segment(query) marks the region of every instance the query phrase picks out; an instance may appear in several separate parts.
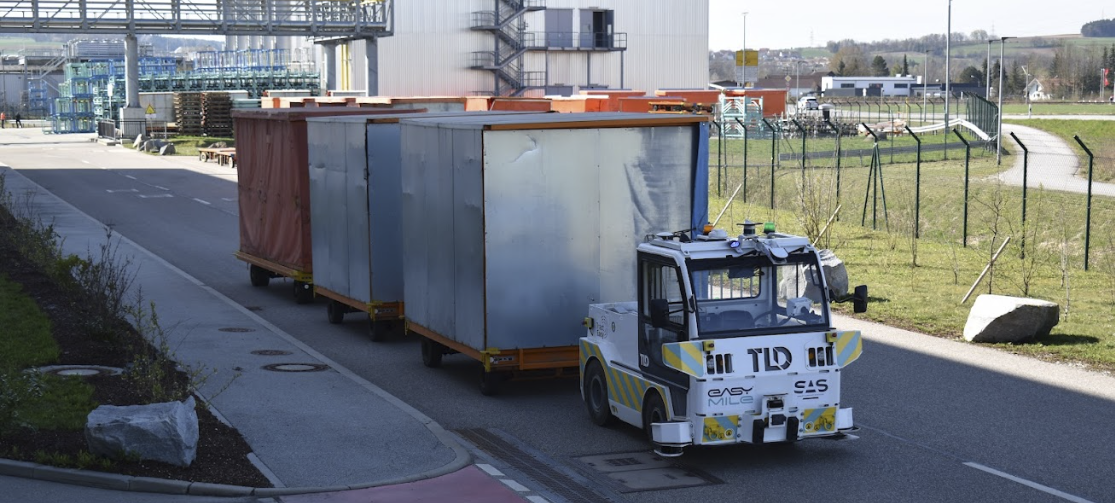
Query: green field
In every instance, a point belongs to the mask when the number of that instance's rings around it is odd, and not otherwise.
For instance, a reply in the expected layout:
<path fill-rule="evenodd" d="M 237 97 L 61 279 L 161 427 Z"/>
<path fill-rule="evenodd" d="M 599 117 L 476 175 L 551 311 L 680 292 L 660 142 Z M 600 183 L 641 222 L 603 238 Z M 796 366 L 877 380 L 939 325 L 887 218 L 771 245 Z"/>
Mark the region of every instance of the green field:
<path fill-rule="evenodd" d="M 1115 115 L 1115 104 L 1109 103 L 1050 103 L 1034 101 L 1032 111 L 1033 115 Z M 1004 103 L 1003 110 L 1005 114 L 1028 114 L 1028 105 L 1024 103 Z"/>
<path fill-rule="evenodd" d="M 1035 297 L 1059 303 L 1063 318 L 1052 334 L 1032 343 L 1012 346 L 1008 350 L 1050 360 L 1076 362 L 1107 370 L 1115 370 L 1115 199 L 1096 198 L 1093 205 L 1089 271 L 1084 271 L 1085 196 L 1031 187 L 1027 192 L 1027 226 L 1021 224 L 1022 189 L 998 183 L 995 174 L 1014 162 L 1008 155 L 1000 168 L 988 151 L 979 151 L 968 164 L 967 188 L 964 159 L 921 163 L 919 196 L 917 165 L 907 162 L 881 163 L 882 187 L 871 176 L 870 164 L 842 158 L 838 190 L 835 160 L 809 160 L 804 171 L 798 164 L 784 162 L 774 170 L 775 210 L 770 210 L 770 149 L 748 144 L 747 191 L 743 191 L 742 146 L 727 143 L 726 168 L 712 172 L 710 220 L 727 207 L 717 226 L 735 230 L 735 224 L 744 220 L 775 221 L 781 230 L 815 236 L 839 204 L 841 216 L 818 244 L 834 250 L 847 264 L 852 284 L 869 284 L 872 300 L 868 319 L 948 338 L 960 337 L 975 295 L 982 293 Z M 992 273 L 965 304 L 960 302 L 997 247 L 1009 236 L 1011 240 Z M 806 144 L 809 152 L 821 152 L 828 146 L 817 141 L 816 145 Z M 724 206 L 737 187 L 741 188 L 732 204 Z M 920 215 L 915 219 L 915 201 L 920 197 Z M 921 237 L 914 240 L 915 220 Z"/>

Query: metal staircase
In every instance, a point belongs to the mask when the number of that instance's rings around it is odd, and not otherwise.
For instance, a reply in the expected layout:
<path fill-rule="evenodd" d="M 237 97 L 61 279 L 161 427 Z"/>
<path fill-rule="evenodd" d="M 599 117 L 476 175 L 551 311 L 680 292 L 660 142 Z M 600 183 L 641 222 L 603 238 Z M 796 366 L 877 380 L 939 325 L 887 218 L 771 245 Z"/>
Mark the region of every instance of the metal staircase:
<path fill-rule="evenodd" d="M 524 15 L 529 12 L 545 10 L 545 0 L 493 0 L 494 10 L 474 12 L 472 17 L 471 30 L 488 32 L 493 35 L 493 50 L 474 52 L 470 68 L 492 72 L 494 80 L 493 94 L 499 96 L 520 96 L 527 90 L 544 86 L 544 72 L 526 72 L 523 67 L 523 56 L 527 51 L 545 49 L 536 43 L 537 37 L 527 37 Z"/>

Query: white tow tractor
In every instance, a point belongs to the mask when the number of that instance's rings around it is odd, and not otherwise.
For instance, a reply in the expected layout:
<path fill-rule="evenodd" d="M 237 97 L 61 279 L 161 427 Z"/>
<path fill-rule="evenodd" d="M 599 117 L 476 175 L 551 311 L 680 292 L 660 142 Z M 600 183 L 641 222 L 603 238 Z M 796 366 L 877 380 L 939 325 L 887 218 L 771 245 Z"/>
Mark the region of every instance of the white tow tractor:
<path fill-rule="evenodd" d="M 773 224 L 766 224 L 761 235 L 755 232 L 756 223 L 746 222 L 743 234 L 731 240 L 724 230 L 711 230 L 691 240 L 683 233 L 662 233 L 637 247 L 638 301 L 590 305 L 586 336 L 580 339 L 581 392 L 592 420 L 600 426 L 618 420 L 643 428 L 661 456 L 677 456 L 688 445 L 794 442 L 800 439 L 841 436 L 853 427 L 852 409 L 841 407 L 841 370 L 859 357 L 863 348 L 859 331 L 835 331 L 830 318 L 829 302 L 833 302 L 817 253 L 806 238 L 776 233 Z M 867 286 L 858 286 L 853 297 L 855 312 L 866 312 Z"/>

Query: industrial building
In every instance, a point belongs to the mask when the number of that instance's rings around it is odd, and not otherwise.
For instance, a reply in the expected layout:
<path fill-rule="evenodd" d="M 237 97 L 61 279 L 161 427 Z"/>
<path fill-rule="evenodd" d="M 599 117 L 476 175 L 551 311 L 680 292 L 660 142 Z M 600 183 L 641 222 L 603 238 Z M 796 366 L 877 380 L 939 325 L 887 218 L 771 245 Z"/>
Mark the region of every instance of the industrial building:
<path fill-rule="evenodd" d="M 290 37 L 232 36 L 226 37 L 226 50 L 286 48 L 297 54 L 311 52 L 325 80 L 323 89 L 345 90 L 383 96 L 494 95 L 539 96 L 545 94 L 570 94 L 589 89 L 623 89 L 706 88 L 708 75 L 708 1 L 626 0 L 411 0 L 394 5 L 392 35 L 376 39 L 339 41 Z M 369 58 L 368 47 L 376 49 Z"/>
<path fill-rule="evenodd" d="M 921 76 L 899 75 L 891 77 L 851 76 L 826 76 L 822 78 L 821 87 L 822 94 L 827 97 L 871 96 L 876 97 L 881 96 L 885 97 L 894 96 L 912 96 L 912 88 L 921 85 Z"/>

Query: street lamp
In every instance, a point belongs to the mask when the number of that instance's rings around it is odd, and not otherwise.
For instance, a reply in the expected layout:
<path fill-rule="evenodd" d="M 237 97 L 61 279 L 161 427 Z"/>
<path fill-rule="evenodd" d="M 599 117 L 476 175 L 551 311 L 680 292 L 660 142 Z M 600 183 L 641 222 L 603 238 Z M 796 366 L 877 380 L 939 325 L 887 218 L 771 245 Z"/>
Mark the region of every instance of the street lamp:
<path fill-rule="evenodd" d="M 1002 122 L 1003 112 L 1002 108 L 1003 94 L 1003 79 L 1004 55 L 1005 41 L 1013 37 L 1000 37 L 1000 39 L 999 80 L 999 86 L 997 91 L 998 97 L 998 121 L 996 147 L 996 159 L 997 165 L 1001 165 Z"/>
<path fill-rule="evenodd" d="M 944 131 L 943 137 L 945 145 L 944 158 L 948 158 L 948 135 L 950 124 L 949 109 L 951 89 L 950 91 L 951 71 L 951 52 L 950 48 L 951 36 L 951 6 L 952 0 L 948 0 L 948 14 L 946 40 L 946 62 L 945 85 Z"/>
<path fill-rule="evenodd" d="M 985 69 L 986 84 L 985 91 L 985 98 L 989 100 L 990 98 L 990 87 L 991 53 L 991 45 L 994 40 L 989 38 L 987 41 L 988 48 L 987 53 L 987 61 Z"/>
<path fill-rule="evenodd" d="M 743 55 L 742 64 L 743 62 L 742 69 L 741 82 L 736 83 L 741 87 L 745 86 L 746 76 L 747 51 L 746 48 L 746 23 L 748 11 L 742 12 L 743 18 L 743 27 L 742 34 L 743 38 L 742 57 Z"/>
<path fill-rule="evenodd" d="M 926 122 L 925 117 L 926 104 L 927 99 L 928 89 L 928 83 L 929 55 L 930 51 L 926 49 L 925 54 L 925 64 L 923 70 L 923 96 L 922 119 L 923 124 Z"/>

